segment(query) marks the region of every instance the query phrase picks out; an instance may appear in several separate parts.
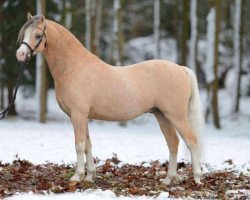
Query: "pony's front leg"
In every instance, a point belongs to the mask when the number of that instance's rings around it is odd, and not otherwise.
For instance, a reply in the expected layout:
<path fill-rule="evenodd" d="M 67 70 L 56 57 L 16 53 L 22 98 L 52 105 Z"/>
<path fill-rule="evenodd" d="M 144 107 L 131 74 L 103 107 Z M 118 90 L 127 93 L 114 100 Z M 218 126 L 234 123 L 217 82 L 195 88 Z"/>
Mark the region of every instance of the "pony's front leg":
<path fill-rule="evenodd" d="M 87 117 L 79 113 L 72 113 L 71 118 L 72 123 L 73 125 L 75 136 L 75 146 L 77 157 L 77 164 L 75 174 L 71 177 L 70 182 L 79 182 L 84 179 L 85 172 L 84 161 L 85 146 L 86 142 L 87 128 Z"/>
<path fill-rule="evenodd" d="M 85 178 L 85 180 L 89 182 L 93 182 L 93 177 L 97 176 L 96 175 L 96 169 L 93 158 L 92 153 L 92 146 L 89 134 L 88 126 L 87 128 L 87 130 L 86 145 L 85 152 L 87 164 L 87 174 Z"/>

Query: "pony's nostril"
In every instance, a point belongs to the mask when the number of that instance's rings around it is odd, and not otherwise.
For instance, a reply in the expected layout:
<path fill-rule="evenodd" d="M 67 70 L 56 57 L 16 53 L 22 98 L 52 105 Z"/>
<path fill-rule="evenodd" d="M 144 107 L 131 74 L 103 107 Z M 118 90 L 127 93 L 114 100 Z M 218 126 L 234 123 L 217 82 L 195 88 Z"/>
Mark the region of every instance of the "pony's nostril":
<path fill-rule="evenodd" d="M 16 54 L 16 56 L 19 61 L 23 61 L 25 58 L 25 52 L 23 51 L 17 51 Z"/>

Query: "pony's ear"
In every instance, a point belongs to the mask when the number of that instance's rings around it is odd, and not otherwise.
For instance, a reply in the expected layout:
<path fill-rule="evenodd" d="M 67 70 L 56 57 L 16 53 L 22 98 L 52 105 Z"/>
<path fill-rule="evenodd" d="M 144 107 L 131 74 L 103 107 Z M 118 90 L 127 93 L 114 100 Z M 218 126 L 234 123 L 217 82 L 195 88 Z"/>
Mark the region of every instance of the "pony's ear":
<path fill-rule="evenodd" d="M 33 18 L 33 17 L 30 13 L 29 11 L 27 14 L 27 19 L 29 20 Z"/>
<path fill-rule="evenodd" d="M 42 14 L 40 18 L 42 23 L 43 22 L 45 21 L 45 18 Z"/>

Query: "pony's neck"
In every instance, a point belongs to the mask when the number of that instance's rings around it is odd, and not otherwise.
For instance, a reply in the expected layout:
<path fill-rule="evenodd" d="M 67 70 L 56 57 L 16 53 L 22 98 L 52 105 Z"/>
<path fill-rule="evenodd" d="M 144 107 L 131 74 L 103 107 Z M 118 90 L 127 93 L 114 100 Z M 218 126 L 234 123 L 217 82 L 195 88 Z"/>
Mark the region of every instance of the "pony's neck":
<path fill-rule="evenodd" d="M 99 58 L 90 52 L 80 43 L 78 39 L 65 28 L 62 26 L 52 21 L 46 20 L 47 24 L 47 30 L 46 34 L 47 38 L 47 46 L 44 51 L 44 55 L 47 61 L 50 70 L 52 75 L 55 80 L 63 75 L 65 70 L 70 67 L 75 67 L 77 62 L 79 65 L 79 59 L 84 68 L 85 61 L 86 63 L 90 59 L 96 63 L 100 63 L 105 64 Z"/>

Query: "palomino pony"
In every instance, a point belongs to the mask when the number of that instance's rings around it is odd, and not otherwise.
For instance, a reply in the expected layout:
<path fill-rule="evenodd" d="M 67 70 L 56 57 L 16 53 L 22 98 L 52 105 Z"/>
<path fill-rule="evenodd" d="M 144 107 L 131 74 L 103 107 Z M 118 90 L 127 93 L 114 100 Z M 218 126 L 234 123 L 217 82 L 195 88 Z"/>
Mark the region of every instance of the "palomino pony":
<path fill-rule="evenodd" d="M 154 114 L 165 137 L 170 152 L 168 173 L 166 179 L 162 182 L 169 185 L 171 180 L 177 177 L 177 156 L 179 140 L 176 131 L 181 135 L 191 153 L 194 178 L 196 183 L 200 183 L 201 173 L 199 159 L 198 128 L 201 123 L 201 116 L 199 98 L 199 94 L 196 77 L 192 71 L 187 68 L 168 61 L 160 60 L 152 60 L 133 65 L 121 67 L 114 67 L 104 62 L 84 48 L 82 44 L 66 29 L 62 26 L 41 16 L 33 16 L 28 13 L 28 20 L 23 26 L 20 31 L 18 40 L 20 46 L 16 53 L 17 61 L 24 62 L 34 54 L 39 53 L 43 53 L 46 59 L 55 83 L 55 91 L 57 100 L 61 108 L 70 118 L 74 127 L 75 139 L 75 145 L 77 157 L 77 165 L 75 173 L 70 181 L 74 183 L 84 180 L 93 182 L 92 177 L 96 174 L 96 170 L 92 156 L 91 143 L 87 123 L 88 119 L 97 119 L 111 121 L 123 121 L 133 119 L 145 113 L 149 112 Z M 84 155 L 86 155 L 87 169 L 87 174 L 85 178 Z"/>

